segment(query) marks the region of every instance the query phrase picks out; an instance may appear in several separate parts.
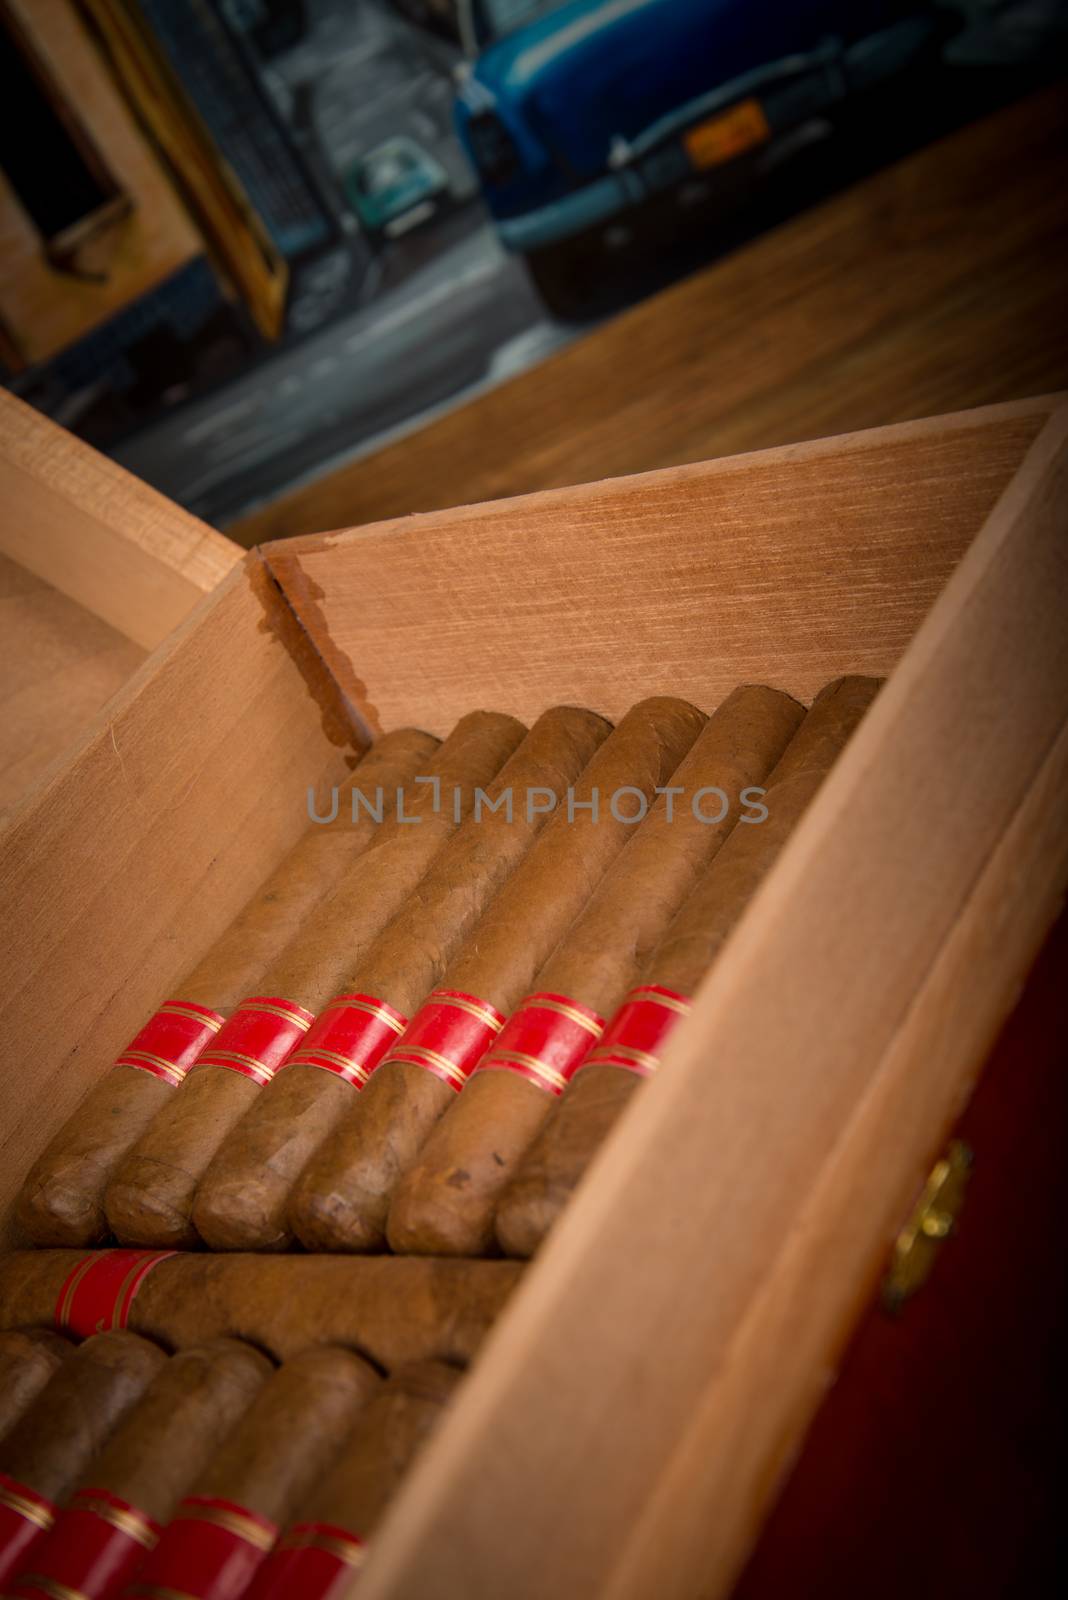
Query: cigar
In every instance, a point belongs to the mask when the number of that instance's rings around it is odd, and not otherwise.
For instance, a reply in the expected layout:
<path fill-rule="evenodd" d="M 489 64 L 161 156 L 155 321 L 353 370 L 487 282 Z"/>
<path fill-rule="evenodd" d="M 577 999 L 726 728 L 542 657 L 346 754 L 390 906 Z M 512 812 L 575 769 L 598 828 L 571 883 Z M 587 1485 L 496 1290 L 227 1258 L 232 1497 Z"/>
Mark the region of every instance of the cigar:
<path fill-rule="evenodd" d="M 291 1231 L 310 1250 L 371 1250 L 383 1246 L 389 1202 L 397 1182 L 520 998 L 529 990 L 533 977 L 580 911 L 633 830 L 626 819 L 668 779 L 704 725 L 704 715 L 682 700 L 658 696 L 632 708 L 587 764 L 569 802 L 565 801 L 478 922 L 434 989 L 348 1112 L 308 1163 L 293 1190 L 288 1213 Z"/>
<path fill-rule="evenodd" d="M 243 1339 L 281 1362 L 312 1346 L 330 1342 L 354 1349 L 385 1371 L 414 1360 L 435 1359 L 463 1363 L 471 1359 L 521 1274 L 522 1264 L 502 1261 L 458 1261 L 450 1259 L 318 1257 L 160 1252 L 119 1249 L 85 1253 L 78 1251 L 14 1251 L 0 1257 L 0 1328 L 50 1324 L 77 1337 L 100 1327 L 125 1327 L 176 1350 L 224 1337 Z M 63 1379 L 64 1367 L 51 1384 Z"/>
<path fill-rule="evenodd" d="M 693 889 L 644 968 L 639 982 L 619 1008 L 602 1038 L 581 1063 L 570 1085 L 533 1141 L 520 1168 L 499 1198 L 495 1236 L 507 1255 L 529 1257 L 538 1246 L 644 1077 L 655 1071 L 666 1040 L 690 1006 L 693 995 L 880 687 L 880 679 L 848 676 L 831 683 L 819 695 L 766 782 L 766 819 L 752 826 L 739 823 Z"/>
<path fill-rule="evenodd" d="M 167 1357 L 156 1345 L 131 1333 L 114 1331 L 91 1336 L 62 1364 L 0 1446 L 0 1585 L 22 1569 L 55 1520 L 57 1504 L 63 1500 L 117 1425 L 163 1366 Z M 20 1322 L 48 1322 L 48 1316 L 16 1319 Z"/>
<path fill-rule="evenodd" d="M 410 729 L 384 735 L 365 755 L 339 795 L 336 822 L 310 828 L 258 890 L 226 932 L 177 987 L 178 998 L 165 1001 L 108 1072 L 97 1082 L 30 1170 L 18 1201 L 17 1218 L 26 1235 L 40 1245 L 71 1246 L 97 1244 L 107 1236 L 104 1194 L 108 1180 L 224 1022 L 224 1015 L 251 992 L 307 915 L 374 836 L 375 824 L 363 809 L 354 821 L 349 801 L 353 787 L 371 796 L 381 788 L 384 808 L 391 811 L 397 787 L 421 771 L 438 743 L 430 736 Z"/>
<path fill-rule="evenodd" d="M 47 1329 L 38 1328 L 16 1329 L 0 1334 L 0 1442 L 4 1439 L 18 1420 L 71 1352 L 72 1346 L 61 1336 Z"/>
<path fill-rule="evenodd" d="M 286 1362 L 267 1382 L 219 1452 L 196 1479 L 126 1594 L 153 1600 L 239 1600 L 283 1526 L 337 1456 L 362 1411 L 382 1384 L 377 1372 L 361 1358 L 341 1348 L 320 1345 Z"/>
<path fill-rule="evenodd" d="M 376 836 L 261 976 L 259 994 L 245 998 L 200 1057 L 177 1094 L 172 1095 L 119 1166 L 106 1189 L 105 1210 L 112 1232 L 123 1243 L 158 1247 L 193 1248 L 199 1242 L 190 1217 L 196 1187 L 223 1140 L 304 1035 L 353 959 L 383 928 L 415 888 L 433 858 L 472 806 L 474 788 L 490 782 L 526 731 L 513 717 L 478 711 L 463 718 L 426 767 L 410 798 L 405 790 L 397 815 L 374 829 Z"/>
<path fill-rule="evenodd" d="M 114 1431 L 97 1457 L 90 1463 L 45 1539 L 35 1548 L 28 1568 L 9 1592 L 19 1600 L 47 1600 L 74 1595 L 80 1600 L 111 1600 L 138 1571 L 182 1497 L 240 1419 L 273 1370 L 269 1361 L 249 1346 L 233 1340 L 220 1340 L 172 1355 Z"/>
<path fill-rule="evenodd" d="M 283 1249 L 293 1240 L 284 1217 L 289 1193 L 306 1161 L 347 1108 L 391 1038 L 378 1019 L 382 1011 L 405 1019 L 433 986 L 494 893 L 516 867 L 547 819 L 546 811 L 527 807 L 526 794 L 537 789 L 561 793 L 576 779 L 611 728 L 602 718 L 577 707 L 558 707 L 541 716 L 490 786 L 485 800 L 440 851 L 406 904 L 342 981 L 344 993 L 326 1008 L 281 1072 L 268 1084 L 216 1154 L 200 1185 L 193 1208 L 193 1224 L 211 1249 Z"/>
<path fill-rule="evenodd" d="M 260 1567 L 246 1600 L 338 1600 L 366 1555 L 367 1543 L 410 1465 L 437 1424 L 463 1374 L 454 1367 L 430 1362 L 410 1366 L 392 1377 L 369 1404 L 333 1469 L 316 1485 L 295 1520 Z"/>
<path fill-rule="evenodd" d="M 669 786 L 612 865 L 589 904 L 536 977 L 535 991 L 521 1002 L 459 1096 L 434 1129 L 394 1194 L 387 1226 L 389 1245 L 397 1253 L 483 1255 L 495 1247 L 494 1218 L 497 1200 L 570 1079 L 639 974 L 701 870 L 708 866 L 751 801 L 759 802 L 761 787 L 803 718 L 803 707 L 780 691 L 753 686 L 736 690 L 713 716 L 673 776 Z"/>

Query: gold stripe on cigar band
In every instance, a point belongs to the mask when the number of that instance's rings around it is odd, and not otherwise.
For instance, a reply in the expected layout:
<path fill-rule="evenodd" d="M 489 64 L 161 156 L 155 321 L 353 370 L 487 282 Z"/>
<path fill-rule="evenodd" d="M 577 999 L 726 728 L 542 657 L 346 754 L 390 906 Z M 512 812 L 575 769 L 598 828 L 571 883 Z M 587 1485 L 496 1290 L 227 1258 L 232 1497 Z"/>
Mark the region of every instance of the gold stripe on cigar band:
<path fill-rule="evenodd" d="M 265 1554 L 271 1549 L 275 1541 L 275 1534 L 251 1519 L 238 1512 L 221 1507 L 182 1505 L 175 1515 L 175 1521 L 199 1521 L 218 1526 L 240 1538 Z"/>
<path fill-rule="evenodd" d="M 285 1066 L 306 1065 L 328 1071 L 338 1068 L 351 1073 L 360 1080 L 361 1086 L 369 1080 L 370 1073 L 364 1066 L 353 1058 L 340 1053 L 320 1048 L 310 1047 L 288 1058 Z M 329 1067 L 323 1063 L 330 1063 Z"/>
<path fill-rule="evenodd" d="M 107 1251 L 90 1253 L 76 1270 L 67 1286 L 57 1307 L 56 1319 L 60 1328 L 67 1327 L 73 1300 L 82 1281 L 88 1272 L 106 1256 Z"/>
<path fill-rule="evenodd" d="M 647 1052 L 623 1045 L 609 1044 L 590 1053 L 581 1064 L 582 1067 L 598 1064 L 616 1065 L 614 1058 L 619 1057 L 651 1071 L 656 1071 L 659 1065 L 659 1058 Z"/>
<path fill-rule="evenodd" d="M 467 1078 L 467 1073 L 443 1055 L 427 1047 L 421 1046 L 407 1046 L 404 1051 L 391 1054 L 382 1064 L 383 1066 L 391 1062 L 408 1062 L 425 1069 L 431 1065 L 439 1069 L 458 1087 L 462 1087 Z"/>
<path fill-rule="evenodd" d="M 346 1008 L 359 1010 L 384 1023 L 399 1036 L 403 1034 L 406 1025 L 383 1008 L 349 996 L 340 996 L 330 1002 L 323 1012 Z"/>
<path fill-rule="evenodd" d="M 223 1020 L 216 1019 L 175 1002 L 166 1002 L 159 1008 L 159 1012 L 171 1015 L 179 1015 L 194 1020 L 207 1028 L 213 1033 L 217 1033 L 223 1025 Z"/>
<path fill-rule="evenodd" d="M 233 1063 L 247 1069 L 257 1082 L 265 1084 L 271 1080 L 273 1072 L 253 1057 L 244 1053 L 225 1050 L 211 1050 L 194 1064 L 198 1066 L 215 1065 L 226 1067 Z"/>
<path fill-rule="evenodd" d="M 598 1040 L 604 1032 L 604 1025 L 563 1002 L 543 997 L 534 997 L 524 1001 L 520 1009 L 541 1008 L 555 1012 L 574 1022 Z"/>
<path fill-rule="evenodd" d="M 131 1049 L 124 1051 L 115 1064 L 133 1064 L 136 1070 L 140 1062 L 165 1072 L 166 1078 L 176 1086 L 182 1082 L 188 1070 L 181 1068 L 159 1056 L 147 1051 Z"/>
<path fill-rule="evenodd" d="M 5 1506 L 27 1521 L 44 1530 L 49 1529 L 54 1521 L 55 1513 L 48 1508 L 22 1496 L 10 1488 L 0 1485 L 0 1506 Z"/>
<path fill-rule="evenodd" d="M 265 1013 L 274 1015 L 293 1024 L 305 1032 L 310 1028 L 313 1017 L 304 1017 L 294 1010 L 268 1003 L 251 1001 L 246 1001 L 235 1008 L 234 1016 L 242 1012 Z"/>
<path fill-rule="evenodd" d="M 121 1508 L 102 1498 L 89 1494 L 75 1496 L 71 1509 L 87 1511 L 124 1533 L 147 1549 L 153 1548 L 158 1537 L 149 1520 L 144 1514 L 133 1508 Z"/>
<path fill-rule="evenodd" d="M 121 1283 L 112 1303 L 112 1324 L 122 1328 L 126 1327 L 126 1319 L 130 1306 L 125 1304 L 127 1292 L 133 1288 L 135 1283 L 153 1263 L 149 1258 L 151 1252 L 143 1252 L 140 1259 L 135 1261 Z M 98 1323 L 98 1331 L 102 1331 L 101 1323 Z M 132 1303 L 133 1293 L 130 1297 Z"/>
<path fill-rule="evenodd" d="M 652 1003 L 675 1012 L 681 1016 L 688 1016 L 692 1009 L 692 1002 L 667 996 L 657 991 L 651 986 L 641 986 L 630 991 L 623 1004 L 640 999 L 648 1003 Z"/>
<path fill-rule="evenodd" d="M 484 1070 L 491 1067 L 498 1062 L 508 1065 L 516 1064 L 524 1067 L 531 1071 L 548 1085 L 561 1091 L 566 1088 L 568 1080 L 558 1071 L 535 1057 L 520 1051 L 506 1050 L 495 1050 L 480 1063 L 479 1070 Z"/>
<path fill-rule="evenodd" d="M 345 1564 L 352 1567 L 360 1566 L 366 1560 L 367 1548 L 362 1542 L 350 1542 L 325 1532 L 320 1532 L 313 1529 L 298 1532 L 280 1541 L 279 1550 L 320 1549 L 335 1556 Z"/>
<path fill-rule="evenodd" d="M 439 991 L 435 991 L 427 997 L 425 1005 L 444 1005 L 459 1009 L 469 1014 L 489 1027 L 497 1034 L 504 1025 L 488 1008 L 462 998 Z"/>
<path fill-rule="evenodd" d="M 19 1588 L 25 1587 L 45 1594 L 52 1600 L 89 1600 L 85 1593 L 46 1575 L 30 1572 L 19 1576 Z"/>

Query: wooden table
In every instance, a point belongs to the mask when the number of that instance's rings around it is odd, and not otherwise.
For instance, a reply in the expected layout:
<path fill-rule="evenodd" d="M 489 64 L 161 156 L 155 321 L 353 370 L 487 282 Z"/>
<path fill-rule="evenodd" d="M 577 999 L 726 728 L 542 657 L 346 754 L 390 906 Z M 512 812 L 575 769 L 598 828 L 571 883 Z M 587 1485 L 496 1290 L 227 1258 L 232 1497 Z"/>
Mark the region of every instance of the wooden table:
<path fill-rule="evenodd" d="M 1068 322 L 1063 313 L 1064 260 L 1068 254 L 1067 161 L 1068 103 L 1054 90 L 1024 101 L 923 150 L 640 305 L 535 368 L 389 447 L 304 486 L 227 530 L 245 544 L 736 453 L 1060 389 L 1068 384 Z"/>

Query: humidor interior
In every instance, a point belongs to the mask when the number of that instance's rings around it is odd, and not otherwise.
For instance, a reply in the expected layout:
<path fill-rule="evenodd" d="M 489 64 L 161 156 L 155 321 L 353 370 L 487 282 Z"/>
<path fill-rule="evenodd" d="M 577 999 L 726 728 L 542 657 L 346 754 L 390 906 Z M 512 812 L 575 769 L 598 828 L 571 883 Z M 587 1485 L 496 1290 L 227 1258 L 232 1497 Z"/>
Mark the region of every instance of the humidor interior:
<path fill-rule="evenodd" d="M 531 719 L 554 702 L 581 703 L 614 718 L 647 693 L 679 694 L 709 710 L 739 682 L 764 681 L 807 699 L 839 672 L 889 675 L 889 683 L 750 908 L 635 1113 L 625 1117 L 490 1340 L 453 1413 L 400 1496 L 360 1582 L 365 1598 L 725 1594 L 917 1183 L 961 1103 L 1064 891 L 1068 846 L 1058 804 L 1068 765 L 1068 581 L 1064 541 L 1066 411 L 1044 399 L 267 547 L 230 572 L 122 689 L 66 767 L 48 774 L 0 837 L 8 919 L 0 1119 L 4 1212 L 32 1160 L 169 986 L 223 929 L 305 826 L 305 787 L 336 782 L 369 735 L 410 722 L 440 735 L 475 704 Z"/>
<path fill-rule="evenodd" d="M 0 389 L 0 662 L 4 687 L 0 734 L 0 818 L 51 764 L 74 746 L 97 714 L 199 599 L 210 592 L 241 556 L 233 543 L 126 473 L 7 392 Z"/>

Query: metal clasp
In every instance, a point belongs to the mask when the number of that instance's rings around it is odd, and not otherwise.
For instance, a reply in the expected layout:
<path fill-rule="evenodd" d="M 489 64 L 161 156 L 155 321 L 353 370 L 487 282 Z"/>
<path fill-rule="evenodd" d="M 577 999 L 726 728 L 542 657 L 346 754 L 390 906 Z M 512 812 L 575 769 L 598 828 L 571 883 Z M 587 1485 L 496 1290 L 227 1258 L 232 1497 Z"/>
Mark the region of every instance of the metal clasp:
<path fill-rule="evenodd" d="M 889 1268 L 883 1286 L 883 1304 L 889 1312 L 897 1313 L 908 1299 L 925 1283 L 931 1272 L 941 1245 L 956 1229 L 974 1159 L 972 1150 L 960 1140 L 954 1140 L 928 1176 L 914 1209 L 896 1238 Z"/>

